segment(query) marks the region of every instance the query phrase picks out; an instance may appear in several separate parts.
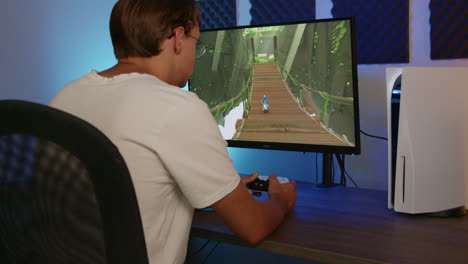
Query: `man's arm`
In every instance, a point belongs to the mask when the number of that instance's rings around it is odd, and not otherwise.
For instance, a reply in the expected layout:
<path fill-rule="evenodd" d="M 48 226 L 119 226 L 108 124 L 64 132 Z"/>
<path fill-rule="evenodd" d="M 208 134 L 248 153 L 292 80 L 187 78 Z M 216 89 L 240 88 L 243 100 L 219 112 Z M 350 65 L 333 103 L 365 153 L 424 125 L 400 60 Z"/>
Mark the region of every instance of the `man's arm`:
<path fill-rule="evenodd" d="M 257 177 L 256 173 L 243 178 L 239 184 L 233 191 L 217 202 L 212 205 L 215 210 L 223 219 L 228 226 L 241 238 L 251 244 L 255 244 L 259 242 L 278 227 L 288 213 L 292 211 L 295 205 L 297 195 L 295 191 L 296 186 L 295 182 L 289 182 L 284 184 L 280 184 L 275 176 L 270 176 L 269 181 L 269 200 L 259 201 L 254 199 L 245 186 L 246 182 L 252 181 Z"/>

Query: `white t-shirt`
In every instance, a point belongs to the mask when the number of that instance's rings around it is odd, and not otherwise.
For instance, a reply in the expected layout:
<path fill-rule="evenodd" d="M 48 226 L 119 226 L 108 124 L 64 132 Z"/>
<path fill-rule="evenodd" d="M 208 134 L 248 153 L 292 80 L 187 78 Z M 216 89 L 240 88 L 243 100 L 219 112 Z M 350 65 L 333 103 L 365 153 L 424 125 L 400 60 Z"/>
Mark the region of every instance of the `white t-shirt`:
<path fill-rule="evenodd" d="M 55 96 L 50 105 L 75 115 L 91 123 L 103 132 L 118 148 L 125 160 L 131 174 L 141 212 L 150 263 L 183 263 L 185 258 L 189 233 L 194 209 L 210 206 L 228 194 L 239 184 L 240 178 L 226 150 L 226 144 L 206 104 L 195 94 L 167 84 L 152 75 L 135 73 L 118 75 L 112 78 L 105 78 L 93 71 L 67 85 Z"/>

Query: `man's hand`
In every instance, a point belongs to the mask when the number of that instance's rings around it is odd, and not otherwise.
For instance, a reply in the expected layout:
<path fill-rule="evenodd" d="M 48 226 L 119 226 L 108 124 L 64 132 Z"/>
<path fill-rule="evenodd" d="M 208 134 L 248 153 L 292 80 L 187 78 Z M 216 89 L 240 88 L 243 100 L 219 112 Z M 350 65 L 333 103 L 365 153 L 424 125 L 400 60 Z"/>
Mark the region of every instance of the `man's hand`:
<path fill-rule="evenodd" d="M 254 181 L 259 175 L 258 171 L 253 173 L 247 176 L 241 177 L 241 183 L 245 186 L 249 183 Z M 255 196 L 260 196 L 263 194 L 260 192 L 254 192 L 249 190 L 250 193 Z"/>
<path fill-rule="evenodd" d="M 287 214 L 293 210 L 296 202 L 295 182 L 291 182 L 280 184 L 275 176 L 270 176 L 269 181 L 269 199 L 259 201 L 253 198 L 247 191 L 245 184 L 255 180 L 258 176 L 258 172 L 241 178 L 239 185 L 230 193 L 212 205 L 216 212 L 232 230 L 241 238 L 250 244 L 255 244 L 259 242 L 263 239 L 279 226 Z"/>
<path fill-rule="evenodd" d="M 251 182 L 253 182 L 259 175 L 259 173 L 257 172 L 255 172 L 251 174 L 250 175 L 241 177 L 241 182 L 244 186 Z"/>
<path fill-rule="evenodd" d="M 282 184 L 278 182 L 277 176 L 273 175 L 269 175 L 269 188 L 268 193 L 270 198 L 277 199 L 283 202 L 287 209 L 288 213 L 292 212 L 295 206 L 297 197 L 296 188 L 296 182 L 292 181 Z"/>

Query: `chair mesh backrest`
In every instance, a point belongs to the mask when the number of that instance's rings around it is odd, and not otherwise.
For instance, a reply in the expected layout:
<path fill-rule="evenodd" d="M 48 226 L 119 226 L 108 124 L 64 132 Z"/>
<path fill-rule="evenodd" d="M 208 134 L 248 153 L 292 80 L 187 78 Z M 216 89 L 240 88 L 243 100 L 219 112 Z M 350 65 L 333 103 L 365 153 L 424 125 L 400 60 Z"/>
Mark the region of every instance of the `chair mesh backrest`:
<path fill-rule="evenodd" d="M 0 263 L 148 263 L 142 226 L 136 198 L 127 168 L 116 148 L 104 135 L 91 125 L 67 113 L 46 106 L 21 101 L 5 100 L 0 103 Z"/>
<path fill-rule="evenodd" d="M 94 193 L 93 185 L 89 177 L 87 168 L 77 157 L 53 142 L 30 136 L 18 134 L 0 137 L 0 195 L 0 232 L 5 248 L 5 254 L 10 263 L 71 263 L 105 263 L 105 248 L 99 209 Z"/>

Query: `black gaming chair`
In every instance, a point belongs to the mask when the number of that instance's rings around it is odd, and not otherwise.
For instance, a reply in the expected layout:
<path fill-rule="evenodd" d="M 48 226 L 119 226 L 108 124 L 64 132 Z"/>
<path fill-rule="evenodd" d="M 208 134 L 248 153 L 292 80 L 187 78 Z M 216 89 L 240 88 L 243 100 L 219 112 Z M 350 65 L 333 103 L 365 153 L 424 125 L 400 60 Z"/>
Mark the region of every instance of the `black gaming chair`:
<path fill-rule="evenodd" d="M 90 124 L 74 116 L 51 107 L 30 102 L 14 100 L 1 100 L 0 105 L 0 263 L 148 263 L 147 253 L 141 219 L 134 188 L 126 165 L 118 150 L 106 136 Z"/>

